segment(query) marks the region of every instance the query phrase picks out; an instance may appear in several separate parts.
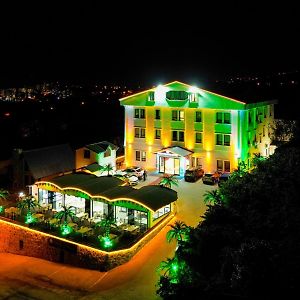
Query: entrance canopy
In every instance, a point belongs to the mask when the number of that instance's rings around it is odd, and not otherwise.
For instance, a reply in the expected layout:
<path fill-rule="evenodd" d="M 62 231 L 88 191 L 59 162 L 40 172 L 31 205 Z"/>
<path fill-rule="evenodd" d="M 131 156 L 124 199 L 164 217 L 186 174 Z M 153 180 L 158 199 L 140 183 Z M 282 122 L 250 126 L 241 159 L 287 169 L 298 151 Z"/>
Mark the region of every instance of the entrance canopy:
<path fill-rule="evenodd" d="M 190 155 L 194 152 L 185 148 L 177 146 L 173 146 L 173 147 L 164 148 L 159 151 L 155 152 L 155 154 L 159 154 L 160 156 L 171 157 L 186 157 Z"/>

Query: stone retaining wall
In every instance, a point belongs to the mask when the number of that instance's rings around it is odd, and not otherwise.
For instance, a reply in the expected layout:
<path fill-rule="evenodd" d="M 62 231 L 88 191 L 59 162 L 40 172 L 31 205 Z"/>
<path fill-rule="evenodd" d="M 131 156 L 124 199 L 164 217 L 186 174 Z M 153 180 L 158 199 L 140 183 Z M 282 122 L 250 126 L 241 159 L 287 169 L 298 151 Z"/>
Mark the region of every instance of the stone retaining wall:
<path fill-rule="evenodd" d="M 159 224 L 137 243 L 129 249 L 107 252 L 76 243 L 71 242 L 65 239 L 40 232 L 0 217 L 0 252 L 7 252 L 15 254 L 35 257 L 45 259 L 50 261 L 70 264 L 79 267 L 104 271 L 114 268 L 127 262 L 148 242 L 173 218 L 173 214 Z"/>

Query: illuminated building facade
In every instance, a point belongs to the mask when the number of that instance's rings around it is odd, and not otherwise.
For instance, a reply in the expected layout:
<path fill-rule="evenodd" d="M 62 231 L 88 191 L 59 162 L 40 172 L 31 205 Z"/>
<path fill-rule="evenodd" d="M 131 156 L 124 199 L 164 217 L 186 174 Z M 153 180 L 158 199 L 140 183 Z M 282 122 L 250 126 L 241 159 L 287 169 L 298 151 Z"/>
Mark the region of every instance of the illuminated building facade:
<path fill-rule="evenodd" d="M 113 176 L 104 176 L 98 177 L 95 175 L 84 173 L 74 173 L 60 176 L 44 181 L 39 181 L 32 187 L 33 193 L 37 195 L 37 200 L 42 207 L 47 206 L 57 212 L 62 210 L 64 206 L 71 207 L 73 211 L 78 218 L 86 217 L 96 222 L 101 221 L 106 216 L 112 216 L 118 225 L 134 225 L 140 232 L 144 232 L 158 223 L 163 219 L 171 215 L 175 211 L 174 204 L 177 199 L 177 192 L 171 189 L 155 185 L 144 186 L 139 189 L 135 189 L 129 186 L 125 186 L 123 181 Z"/>
<path fill-rule="evenodd" d="M 213 172 L 217 170 L 229 172 L 236 168 L 239 161 L 244 161 L 249 167 L 254 153 L 258 153 L 264 156 L 270 155 L 274 150 L 270 145 L 270 137 L 274 113 L 274 107 L 275 101 L 258 102 L 249 104 L 176 81 L 119 99 L 121 103 L 125 108 L 125 137 L 124 141 L 126 166 L 137 165 L 147 169 L 170 174 L 182 175 L 187 168 L 193 166 L 201 166 L 207 172 Z"/>

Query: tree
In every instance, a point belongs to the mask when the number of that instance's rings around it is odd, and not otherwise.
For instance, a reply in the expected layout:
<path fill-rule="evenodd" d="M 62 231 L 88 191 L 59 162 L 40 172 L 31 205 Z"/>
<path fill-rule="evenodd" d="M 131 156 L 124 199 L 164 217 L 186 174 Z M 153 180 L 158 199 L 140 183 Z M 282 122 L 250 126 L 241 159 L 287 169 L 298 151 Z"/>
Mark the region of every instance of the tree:
<path fill-rule="evenodd" d="M 179 243 L 185 240 L 188 232 L 189 230 L 189 228 L 184 222 L 180 221 L 175 221 L 174 225 L 168 225 L 173 229 L 170 229 L 167 233 L 167 241 L 170 242 L 174 239 L 176 239 L 178 243 Z"/>
<path fill-rule="evenodd" d="M 100 168 L 101 172 L 106 172 L 107 170 L 107 176 L 110 176 L 110 171 L 113 171 L 113 168 L 111 164 L 110 163 L 104 166 L 101 166 Z"/>
<path fill-rule="evenodd" d="M 277 145 L 278 146 L 287 143 L 294 138 L 296 132 L 297 126 L 297 122 L 293 120 L 277 119 L 273 121 L 275 122 L 271 128 L 271 135 L 272 143 Z"/>
<path fill-rule="evenodd" d="M 211 196 L 215 198 L 221 196 L 222 204 L 210 205 L 196 228 L 190 231 L 188 241 L 181 244 L 175 254 L 183 263 L 185 273 L 189 271 L 192 276 L 177 276 L 177 283 L 167 276 L 160 276 L 157 293 L 165 299 L 178 299 L 183 296 L 194 292 L 202 299 L 254 299 L 291 298 L 299 291 L 296 283 L 300 281 L 300 234 L 298 229 L 300 225 L 299 217 L 300 213 L 299 191 L 300 181 L 299 171 L 300 163 L 300 148 L 294 143 L 287 143 L 277 148 L 274 154 L 258 163 L 251 172 L 241 172 L 229 179 L 225 184 L 221 186 L 216 194 L 207 196 L 207 202 L 212 203 Z"/>
<path fill-rule="evenodd" d="M 177 186 L 178 186 L 178 179 L 174 176 L 176 175 L 171 175 L 165 174 L 162 178 L 159 184 L 159 185 L 164 187 L 171 188 L 173 184 Z"/>
<path fill-rule="evenodd" d="M 217 190 L 207 191 L 204 195 L 204 202 L 206 205 L 217 204 L 219 205 L 222 204 L 222 197 L 219 191 L 219 190 L 215 189 Z"/>
<path fill-rule="evenodd" d="M 17 204 L 17 207 L 21 209 L 21 210 L 26 209 L 28 214 L 29 213 L 30 213 L 32 209 L 33 209 L 40 206 L 38 202 L 36 200 L 32 195 L 29 195 L 22 197 Z"/>
<path fill-rule="evenodd" d="M 64 205 L 62 207 L 63 209 L 55 214 L 54 217 L 55 218 L 59 220 L 61 224 L 62 222 L 66 225 L 68 221 L 68 219 L 71 219 L 73 222 L 73 218 L 76 216 L 75 213 L 71 210 L 74 208 L 75 210 L 75 207 L 74 206 L 70 206 L 68 207 Z"/>
<path fill-rule="evenodd" d="M 172 258 L 167 258 L 167 260 L 161 262 L 158 268 L 158 272 L 163 272 L 163 276 L 167 276 L 172 277 L 177 276 L 178 268 L 178 260 L 176 256 Z"/>
<path fill-rule="evenodd" d="M 109 237 L 111 228 L 113 227 L 118 228 L 118 227 L 113 216 L 109 215 L 105 215 L 104 219 L 100 221 L 95 224 L 95 227 L 100 227 L 104 229 L 104 235 L 105 237 Z"/>

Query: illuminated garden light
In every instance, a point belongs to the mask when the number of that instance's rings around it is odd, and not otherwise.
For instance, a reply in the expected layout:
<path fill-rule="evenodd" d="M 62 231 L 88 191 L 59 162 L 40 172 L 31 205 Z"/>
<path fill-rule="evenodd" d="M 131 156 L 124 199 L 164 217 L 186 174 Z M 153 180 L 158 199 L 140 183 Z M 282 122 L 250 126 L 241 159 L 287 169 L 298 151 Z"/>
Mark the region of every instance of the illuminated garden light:
<path fill-rule="evenodd" d="M 4 207 L 2 206 L 0 206 L 0 213 L 3 213 L 4 209 Z"/>
<path fill-rule="evenodd" d="M 65 224 L 61 226 L 61 234 L 64 236 L 70 234 L 72 232 L 72 228 L 66 224 Z"/>
<path fill-rule="evenodd" d="M 174 262 L 171 267 L 172 272 L 177 273 L 179 268 L 179 266 L 177 262 Z"/>
<path fill-rule="evenodd" d="M 25 223 L 28 224 L 34 223 L 36 220 L 32 215 L 31 212 L 28 212 L 26 215 L 25 219 Z"/>
<path fill-rule="evenodd" d="M 105 237 L 101 237 L 100 240 L 101 243 L 104 248 L 108 248 L 112 247 L 113 243 L 111 239 L 110 240 L 109 236 L 103 236 Z"/>

